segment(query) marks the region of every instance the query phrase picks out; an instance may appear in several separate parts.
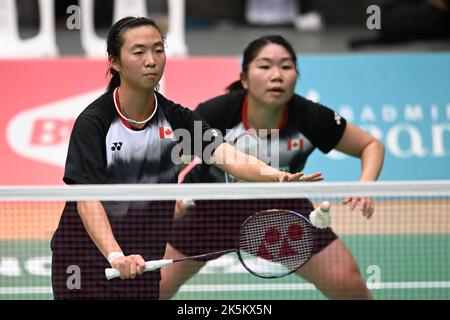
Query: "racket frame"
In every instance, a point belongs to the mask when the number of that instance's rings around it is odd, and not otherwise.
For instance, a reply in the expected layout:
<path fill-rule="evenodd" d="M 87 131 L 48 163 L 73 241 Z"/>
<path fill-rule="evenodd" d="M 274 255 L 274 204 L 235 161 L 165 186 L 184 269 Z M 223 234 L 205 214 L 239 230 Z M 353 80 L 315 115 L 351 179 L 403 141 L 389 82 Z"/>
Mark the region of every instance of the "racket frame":
<path fill-rule="evenodd" d="M 313 249 L 307 259 L 301 264 L 300 264 L 294 269 L 282 274 L 276 275 L 266 275 L 260 274 L 254 271 L 245 263 L 241 253 L 241 246 L 239 241 L 235 248 L 202 254 L 172 260 L 166 259 L 147 261 L 146 264 L 145 272 L 155 270 L 168 265 L 178 262 L 192 260 L 205 257 L 219 255 L 227 254 L 232 252 L 236 253 L 241 264 L 248 272 L 257 277 L 267 279 L 275 279 L 285 277 L 295 272 L 309 261 L 313 255 Z M 303 220 L 310 229 L 310 233 L 315 228 L 307 218 L 302 214 L 291 210 L 281 209 L 270 209 L 257 212 L 248 217 L 241 225 L 239 236 L 240 240 L 246 227 L 245 226 L 253 220 L 261 215 L 285 212 L 289 213 Z M 109 280 L 120 276 L 119 270 L 112 268 L 106 268 L 105 271 L 106 278 Z M 314 238 L 313 240 L 312 246 L 314 246 Z"/>
<path fill-rule="evenodd" d="M 276 279 L 285 277 L 295 272 L 309 261 L 313 255 L 313 250 L 311 250 L 311 253 L 308 258 L 301 264 L 294 269 L 287 272 L 283 274 L 277 275 L 271 275 L 273 276 L 259 274 L 248 267 L 243 258 L 241 252 L 240 244 L 238 242 L 236 252 L 242 266 L 251 274 L 260 278 L 269 279 Z M 307 218 L 302 214 L 291 210 L 281 209 L 270 209 L 266 210 L 260 211 L 254 214 L 249 217 L 243 222 L 241 226 L 239 240 L 243 236 L 242 232 L 243 233 L 245 225 L 255 218 L 260 215 L 266 214 L 270 214 L 283 212 L 287 212 L 298 217 L 304 221 L 305 221 L 309 228 L 311 233 L 315 228 Z M 315 243 L 313 238 L 312 246 L 314 247 Z"/>

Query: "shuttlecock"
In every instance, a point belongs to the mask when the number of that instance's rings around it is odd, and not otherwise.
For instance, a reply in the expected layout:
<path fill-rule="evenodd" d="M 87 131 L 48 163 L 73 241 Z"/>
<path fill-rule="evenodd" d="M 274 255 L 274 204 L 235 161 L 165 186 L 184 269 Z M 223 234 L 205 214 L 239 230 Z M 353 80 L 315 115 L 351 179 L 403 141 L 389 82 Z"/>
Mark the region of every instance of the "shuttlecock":
<path fill-rule="evenodd" d="M 328 201 L 324 201 L 320 206 L 320 209 L 325 212 L 328 212 L 330 208 L 330 205 Z"/>
<path fill-rule="evenodd" d="M 320 207 L 312 211 L 310 215 L 310 221 L 313 226 L 320 229 L 324 229 L 330 227 L 331 223 L 330 209 L 330 205 L 329 202 L 325 201 L 320 205 Z"/>

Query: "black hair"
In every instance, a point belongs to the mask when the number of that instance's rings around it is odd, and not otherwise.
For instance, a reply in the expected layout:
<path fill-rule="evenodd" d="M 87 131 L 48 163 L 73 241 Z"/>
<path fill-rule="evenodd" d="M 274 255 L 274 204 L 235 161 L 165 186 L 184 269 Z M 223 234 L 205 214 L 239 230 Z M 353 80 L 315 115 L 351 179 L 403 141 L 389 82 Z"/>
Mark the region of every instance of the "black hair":
<path fill-rule="evenodd" d="M 124 42 L 124 35 L 127 30 L 133 28 L 143 26 L 151 26 L 158 30 L 164 42 L 165 38 L 161 31 L 159 27 L 154 20 L 143 17 L 125 17 L 114 24 L 110 29 L 107 38 L 107 52 L 109 57 L 114 57 L 120 60 L 120 52 Z M 107 73 L 111 74 L 111 78 L 107 88 L 107 92 L 110 93 L 114 91 L 114 89 L 120 85 L 120 77 L 119 72 L 110 67 Z"/>
<path fill-rule="evenodd" d="M 267 35 L 254 40 L 245 48 L 242 59 L 241 70 L 243 73 L 247 73 L 249 65 L 256 57 L 262 49 L 266 46 L 270 44 L 276 44 L 281 46 L 285 48 L 288 52 L 292 59 L 295 66 L 296 73 L 298 73 L 297 63 L 297 59 L 296 54 L 292 46 L 283 36 L 279 35 Z M 237 80 L 230 84 L 226 89 L 229 92 L 241 90 L 245 90 L 244 89 L 240 80 Z"/>

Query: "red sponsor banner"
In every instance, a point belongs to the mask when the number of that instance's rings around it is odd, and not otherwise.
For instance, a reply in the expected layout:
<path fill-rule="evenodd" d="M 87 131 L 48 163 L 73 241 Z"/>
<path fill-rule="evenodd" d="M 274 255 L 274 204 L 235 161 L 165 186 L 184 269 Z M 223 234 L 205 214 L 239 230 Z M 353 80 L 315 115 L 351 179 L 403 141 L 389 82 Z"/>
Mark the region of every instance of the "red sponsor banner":
<path fill-rule="evenodd" d="M 0 185 L 48 185 L 63 184 L 62 179 L 68 142 L 73 124 L 78 114 L 91 102 L 104 92 L 108 81 L 106 74 L 108 67 L 106 61 L 80 58 L 63 58 L 65 59 L 0 60 L 0 83 L 2 90 L 2 106 L 0 110 L 0 140 L 1 150 Z M 199 103 L 214 96 L 225 92 L 224 88 L 239 76 L 239 63 L 237 57 L 225 57 L 213 58 L 202 58 L 168 59 L 164 77 L 161 84 L 163 94 L 169 99 L 192 109 Z"/>
<path fill-rule="evenodd" d="M 200 103 L 213 97 L 225 93 L 227 86 L 232 82 L 239 79 L 239 75 L 240 69 L 238 57 L 195 57 L 197 58 L 173 59 L 169 59 L 165 69 L 164 84 L 164 93 L 167 98 L 181 104 L 186 107 L 193 109 Z"/>
<path fill-rule="evenodd" d="M 53 150 L 56 145 L 67 143 L 67 132 L 70 132 L 74 119 L 59 116 L 59 111 L 66 111 L 64 101 L 70 98 L 105 86 L 107 82 L 105 75 L 107 70 L 107 62 L 78 58 L 69 58 L 57 60 L 47 59 L 31 60 L 0 60 L 0 85 L 2 89 L 2 106 L 0 110 L 0 143 L 2 151 L 0 171 L 0 185 L 39 184 L 62 184 L 63 167 L 43 160 L 42 155 L 47 150 Z M 63 102 L 52 109 L 52 104 L 59 101 Z M 33 156 L 33 152 L 37 152 L 38 156 Z"/>

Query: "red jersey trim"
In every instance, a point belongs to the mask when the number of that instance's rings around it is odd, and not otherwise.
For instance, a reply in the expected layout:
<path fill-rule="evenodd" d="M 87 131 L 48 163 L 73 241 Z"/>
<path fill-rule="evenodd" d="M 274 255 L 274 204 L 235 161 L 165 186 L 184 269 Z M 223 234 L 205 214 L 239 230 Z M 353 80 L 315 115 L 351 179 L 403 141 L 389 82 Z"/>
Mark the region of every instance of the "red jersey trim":
<path fill-rule="evenodd" d="M 122 115 L 124 112 L 120 103 L 119 95 L 118 91 L 118 87 L 114 90 L 113 95 L 113 99 L 117 109 L 119 110 L 119 117 L 122 123 L 128 128 L 132 130 L 138 131 L 141 130 L 147 126 L 145 126 L 141 129 L 134 128 L 124 119 Z M 156 97 L 155 95 L 154 99 L 151 113 L 155 112 L 154 111 L 155 106 L 156 102 Z"/>

